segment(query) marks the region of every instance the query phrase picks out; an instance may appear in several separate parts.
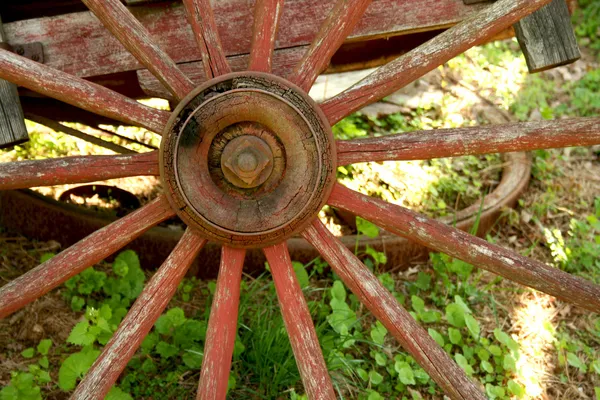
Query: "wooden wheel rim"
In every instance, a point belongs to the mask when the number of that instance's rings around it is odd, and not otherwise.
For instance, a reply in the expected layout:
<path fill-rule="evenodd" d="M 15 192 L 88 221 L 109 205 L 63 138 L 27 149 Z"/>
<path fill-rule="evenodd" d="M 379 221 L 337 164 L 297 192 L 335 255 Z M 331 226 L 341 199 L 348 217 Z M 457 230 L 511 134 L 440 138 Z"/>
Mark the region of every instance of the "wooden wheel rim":
<path fill-rule="evenodd" d="M 178 105 L 164 130 L 160 154 L 161 178 L 171 205 L 183 221 L 197 229 L 212 240 L 236 247 L 265 247 L 282 241 L 303 229 L 317 214 L 325 203 L 335 182 L 336 152 L 332 133 L 326 118 L 316 103 L 299 88 L 284 79 L 263 73 L 246 72 L 226 74 L 212 80 L 194 90 Z M 228 177 L 222 159 L 228 144 L 245 137 L 259 139 L 269 148 L 273 158 L 269 164 L 270 175 L 259 185 L 250 188 L 240 187 Z"/>

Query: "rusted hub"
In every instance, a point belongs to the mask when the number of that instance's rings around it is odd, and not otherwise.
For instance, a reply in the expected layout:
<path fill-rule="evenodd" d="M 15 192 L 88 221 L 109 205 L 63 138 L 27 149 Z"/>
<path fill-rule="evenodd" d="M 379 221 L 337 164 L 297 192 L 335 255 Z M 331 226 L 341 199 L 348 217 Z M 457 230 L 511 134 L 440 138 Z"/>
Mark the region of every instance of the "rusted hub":
<path fill-rule="evenodd" d="M 246 72 L 225 75 L 210 81 L 195 90 L 182 101 L 176 109 L 165 130 L 161 147 L 161 177 L 172 205 L 186 224 L 197 228 L 210 239 L 237 247 L 261 247 L 280 242 L 302 229 L 322 208 L 335 181 L 335 150 L 333 137 L 327 120 L 316 103 L 294 85 L 270 74 Z"/>

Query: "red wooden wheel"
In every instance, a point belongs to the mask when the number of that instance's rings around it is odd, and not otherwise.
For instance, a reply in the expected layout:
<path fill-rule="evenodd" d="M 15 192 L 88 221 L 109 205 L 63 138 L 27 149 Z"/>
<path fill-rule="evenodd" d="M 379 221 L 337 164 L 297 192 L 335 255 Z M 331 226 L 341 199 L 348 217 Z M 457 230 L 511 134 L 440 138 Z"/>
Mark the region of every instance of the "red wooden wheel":
<path fill-rule="evenodd" d="M 330 127 L 346 115 L 388 95 L 469 48 L 488 39 L 550 0 L 501 0 L 416 49 L 382 67 L 346 91 L 317 106 L 306 93 L 365 11 L 370 0 L 339 0 L 300 63 L 286 79 L 271 75 L 271 59 L 283 0 L 256 0 L 253 43 L 248 72 L 232 74 L 223 53 L 209 0 L 183 0 L 200 49 L 205 72 L 211 80 L 198 88 L 152 40 L 144 28 L 118 0 L 84 0 L 88 7 L 142 64 L 146 66 L 180 102 L 173 114 L 152 109 L 104 88 L 0 49 L 0 78 L 101 115 L 163 133 L 161 151 L 134 155 L 77 157 L 0 164 L 0 190 L 91 181 L 138 175 L 160 175 L 167 193 L 139 210 L 98 231 L 0 289 L 0 318 L 9 315 L 93 264 L 108 256 L 153 226 L 177 213 L 189 226 L 175 250 L 155 274 L 74 394 L 77 399 L 99 399 L 104 397 L 168 303 L 194 257 L 209 239 L 223 244 L 221 267 L 208 327 L 207 340 L 197 398 L 224 399 L 235 337 L 240 284 L 245 248 L 261 247 L 270 263 L 284 320 L 307 394 L 312 399 L 336 398 L 306 304 L 295 276 L 284 239 L 300 233 L 317 248 L 339 276 L 452 399 L 484 399 L 484 395 L 357 258 L 338 241 L 317 219 L 318 211 L 325 203 L 353 212 L 397 234 L 595 312 L 600 312 L 600 287 L 397 206 L 352 191 L 334 182 L 335 166 L 375 160 L 403 160 L 600 144 L 600 118 L 591 118 L 445 130 L 425 134 L 415 133 L 372 139 L 333 142 Z"/>

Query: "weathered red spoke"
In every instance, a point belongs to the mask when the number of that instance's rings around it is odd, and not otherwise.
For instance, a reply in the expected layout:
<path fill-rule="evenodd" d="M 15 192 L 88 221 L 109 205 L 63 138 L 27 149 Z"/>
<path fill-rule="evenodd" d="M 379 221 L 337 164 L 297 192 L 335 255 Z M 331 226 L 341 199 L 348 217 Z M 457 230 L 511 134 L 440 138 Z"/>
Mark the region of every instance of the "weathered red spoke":
<path fill-rule="evenodd" d="M 191 80 L 180 70 L 172 59 L 154 42 L 146 28 L 133 16 L 120 0 L 82 0 L 107 28 L 125 47 L 132 55 L 150 71 L 179 99 L 185 97 L 195 86 Z"/>
<path fill-rule="evenodd" d="M 144 127 L 160 134 L 169 119 L 170 113 L 152 108 L 141 104 L 136 101 L 121 95 L 106 88 L 80 78 L 75 77 L 20 56 L 6 50 L 0 49 L 0 78 L 4 79 L 37 92 L 91 112 L 129 124 Z"/>
<path fill-rule="evenodd" d="M 144 153 L 130 155 L 98 156 L 78 156 L 41 160 L 31 160 L 14 162 L 0 163 L 0 190 L 7 190 L 27 188 L 39 186 L 48 186 L 77 183 L 83 183 L 125 177 L 150 175 L 159 176 L 158 150 Z"/>
<path fill-rule="evenodd" d="M 335 124 L 345 116 L 371 103 L 389 95 L 475 45 L 479 44 L 491 38 L 533 11 L 550 2 L 550 0 L 499 0 L 481 12 L 472 15 L 459 24 L 442 33 L 423 45 L 380 68 L 350 88 L 336 96 L 324 102 L 322 108 L 331 124 Z"/>
<path fill-rule="evenodd" d="M 486 398 L 461 369 L 398 302 L 395 298 L 380 282 L 378 278 L 317 219 L 303 233 L 303 237 L 318 250 L 334 271 L 359 299 L 428 373 L 435 382 L 453 399 L 482 399 Z"/>
<path fill-rule="evenodd" d="M 199 47 L 206 76 L 208 79 L 231 72 L 220 40 L 213 11 L 210 0 L 183 0 L 188 18 L 193 30 Z"/>
<path fill-rule="evenodd" d="M 578 118 L 573 119 L 520 123 L 451 129 L 442 129 L 398 134 L 381 137 L 341 141 L 337 141 L 338 166 L 361 162 L 395 160 L 415 160 L 492 153 L 499 153 L 579 146 L 587 146 L 600 144 L 600 118 Z"/>
<path fill-rule="evenodd" d="M 112 254 L 139 236 L 144 232 L 159 223 L 175 215 L 166 198 L 163 195 L 140 209 L 101 229 L 88 236 L 49 260 L 0 288 L 0 319 L 28 304 L 82 271 Z"/>
<path fill-rule="evenodd" d="M 273 51 L 280 17 L 283 6 L 284 0 L 257 0 L 254 9 L 254 27 L 249 66 L 249 70 L 271 73 Z"/>
<path fill-rule="evenodd" d="M 449 226 L 425 217 L 403 207 L 388 203 L 382 200 L 366 196 L 336 184 L 328 202 L 331 205 L 354 213 L 394 233 L 487 270 L 511 280 L 554 296 L 594 312 L 600 312 L 600 287 L 580 278 L 532 259 L 525 257 Z"/>
<path fill-rule="evenodd" d="M 212 303 L 204 350 L 204 354 L 197 396 L 197 400 L 224 400 L 226 397 L 230 370 L 237 329 L 238 312 L 241 278 L 246 249 L 236 249 L 222 246 L 221 260 L 215 295 Z"/>
<path fill-rule="evenodd" d="M 326 68 L 334 54 L 359 21 L 368 6 L 372 0 L 338 0 L 327 18 L 320 29 L 304 57 L 299 63 L 288 79 L 303 89 L 308 92 L 319 74 Z"/>
<path fill-rule="evenodd" d="M 100 355 L 70 398 L 81 400 L 103 399 L 115 382 L 175 293 L 180 282 L 206 241 L 188 228 L 175 248 L 149 282 L 131 308 L 114 335 L 107 344 Z"/>
<path fill-rule="evenodd" d="M 264 249 L 273 277 L 284 321 L 304 386 L 308 399 L 335 399 L 335 394 L 320 347 L 316 333 L 306 302 L 292 266 L 286 242 L 279 244 Z"/>

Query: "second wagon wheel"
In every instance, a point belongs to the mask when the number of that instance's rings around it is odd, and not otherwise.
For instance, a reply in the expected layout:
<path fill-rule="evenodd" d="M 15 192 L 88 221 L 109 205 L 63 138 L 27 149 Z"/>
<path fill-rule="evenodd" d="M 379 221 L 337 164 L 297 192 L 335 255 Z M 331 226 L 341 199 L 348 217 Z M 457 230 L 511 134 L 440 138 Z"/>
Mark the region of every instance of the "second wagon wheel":
<path fill-rule="evenodd" d="M 83 0 L 106 26 L 180 101 L 174 113 L 154 110 L 102 87 L 0 49 L 0 78 L 118 121 L 145 127 L 163 135 L 160 152 L 121 156 L 87 156 L 0 164 L 0 190 L 84 182 L 139 175 L 160 175 L 166 192 L 145 207 L 98 231 L 0 289 L 0 317 L 6 317 L 122 247 L 154 225 L 176 214 L 189 225 L 177 247 L 154 275 L 73 395 L 74 399 L 100 399 L 105 396 L 168 303 L 192 261 L 208 239 L 224 245 L 215 297 L 212 305 L 197 398 L 202 399 L 225 399 L 235 337 L 242 267 L 246 248 L 263 248 L 271 268 L 285 324 L 308 397 L 312 399 L 336 398 L 303 294 L 293 271 L 285 240 L 298 233 L 315 246 L 343 281 L 452 399 L 485 399 L 481 391 L 381 284 L 375 276 L 318 221 L 317 214 L 325 203 L 355 213 L 394 233 L 597 313 L 600 309 L 600 287 L 400 207 L 355 192 L 335 183 L 336 166 L 365 161 L 407 160 L 600 144 L 600 118 L 590 118 L 491 126 L 395 135 L 380 138 L 334 142 L 330 126 L 345 116 L 397 90 L 469 48 L 488 39 L 550 0 L 501 0 L 416 49 L 382 67 L 352 87 L 320 105 L 313 102 L 306 93 L 365 11 L 369 0 L 338 0 L 301 62 L 287 78 L 270 75 L 272 53 L 283 0 L 256 0 L 255 27 L 248 72 L 231 73 L 219 40 L 209 0 L 183 0 L 199 46 L 208 82 L 196 88 L 163 51 L 153 44 L 148 32 L 118 0 Z"/>

